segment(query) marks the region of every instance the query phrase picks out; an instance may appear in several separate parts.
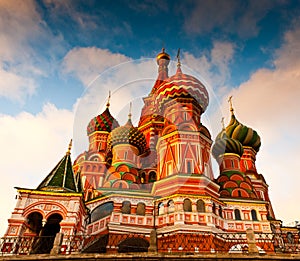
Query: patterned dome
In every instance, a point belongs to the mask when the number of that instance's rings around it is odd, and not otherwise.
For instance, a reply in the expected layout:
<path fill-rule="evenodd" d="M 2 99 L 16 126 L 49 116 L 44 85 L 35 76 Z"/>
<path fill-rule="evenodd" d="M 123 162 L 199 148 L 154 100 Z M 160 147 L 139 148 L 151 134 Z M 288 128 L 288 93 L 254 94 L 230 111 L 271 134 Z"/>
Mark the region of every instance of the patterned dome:
<path fill-rule="evenodd" d="M 156 94 L 156 99 L 159 110 L 161 108 L 165 101 L 178 97 L 192 97 L 198 102 L 201 107 L 203 112 L 205 111 L 208 105 L 209 101 L 209 96 L 207 91 L 205 87 L 199 80 L 192 76 L 185 74 L 183 74 L 180 67 L 178 67 L 176 74 L 165 80 L 165 82 L 157 89 Z"/>
<path fill-rule="evenodd" d="M 233 113 L 232 112 L 231 120 L 228 126 L 226 127 L 225 132 L 226 130 L 226 135 L 231 138 L 237 140 L 244 146 L 252 147 L 256 152 L 258 152 L 261 145 L 261 142 L 260 137 L 255 130 L 242 124 L 238 121 Z"/>
<path fill-rule="evenodd" d="M 114 146 L 120 144 L 129 144 L 137 148 L 139 152 L 139 155 L 145 154 L 148 150 L 146 139 L 143 133 L 138 130 L 138 128 L 134 127 L 132 124 L 131 120 L 129 119 L 127 123 L 123 126 L 117 128 L 113 130 L 110 134 L 108 138 L 108 150 L 111 151 Z"/>
<path fill-rule="evenodd" d="M 103 131 L 110 132 L 115 128 L 119 126 L 119 124 L 110 113 L 108 106 L 105 111 L 101 114 L 93 118 L 89 123 L 87 127 L 87 133 L 88 135 L 96 131 Z"/>
<path fill-rule="evenodd" d="M 225 130 L 224 130 L 220 133 L 219 133 L 214 144 L 212 148 L 212 152 L 213 156 L 217 159 L 218 157 L 219 156 L 225 153 L 232 153 L 242 156 L 243 152 L 243 147 L 241 143 L 237 140 L 227 137 Z"/>

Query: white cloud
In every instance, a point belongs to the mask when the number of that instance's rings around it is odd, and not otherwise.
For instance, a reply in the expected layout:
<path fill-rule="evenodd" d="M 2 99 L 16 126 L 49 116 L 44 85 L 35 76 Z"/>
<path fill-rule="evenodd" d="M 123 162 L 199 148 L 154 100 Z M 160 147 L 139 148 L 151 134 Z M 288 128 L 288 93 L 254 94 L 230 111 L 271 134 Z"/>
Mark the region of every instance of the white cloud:
<path fill-rule="evenodd" d="M 24 75 L 28 72 L 32 71 L 32 67 L 29 62 L 34 52 L 29 46 L 29 40 L 33 38 L 35 35 L 39 35 L 41 31 L 40 26 L 41 20 L 39 15 L 35 9 L 35 5 L 33 1 L 0 1 L 0 41 L 1 45 L 0 52 L 0 76 L 2 80 L 0 86 L 0 96 L 2 96 L 14 100 L 22 101 L 27 95 L 32 95 L 36 87 L 34 81 L 29 77 Z M 27 67 L 21 65 L 26 62 Z"/>
<path fill-rule="evenodd" d="M 295 29 L 290 31 L 285 34 L 285 41 L 281 48 L 276 52 L 276 58 L 274 62 L 275 69 L 261 69 L 256 71 L 247 82 L 243 83 L 235 90 L 231 91 L 228 95 L 233 95 L 237 118 L 246 125 L 252 127 L 257 130 L 261 137 L 262 141 L 262 146 L 257 156 L 258 171 L 263 173 L 270 187 L 271 198 L 277 217 L 286 221 L 300 220 L 300 212 L 297 207 L 300 194 L 298 185 L 300 181 L 300 177 L 297 172 L 300 167 L 299 157 L 300 157 L 299 149 L 300 144 L 299 133 L 299 127 L 300 109 L 299 105 L 300 91 L 300 48 L 299 44 L 300 40 L 300 29 Z M 228 103 L 224 99 L 224 104 L 223 108 L 228 108 Z"/>
<path fill-rule="evenodd" d="M 35 83 L 32 79 L 18 75 L 12 72 L 8 71 L 5 70 L 0 67 L 0 79 L 2 79 L 0 82 L 0 97 L 2 96 L 12 100 L 16 100 L 20 102 L 22 102 L 24 98 L 24 96 L 33 94 L 36 88 L 36 84 Z"/>
<path fill-rule="evenodd" d="M 121 54 L 112 54 L 109 50 L 105 50 L 94 47 L 89 47 L 85 48 L 75 48 L 68 52 L 64 58 L 63 65 L 63 71 L 66 73 L 74 73 L 76 77 L 82 81 L 85 86 L 87 86 L 102 72 L 106 69 L 119 64 L 130 60 L 129 58 Z"/>
<path fill-rule="evenodd" d="M 69 141 L 72 137 L 73 112 L 66 110 L 57 109 L 53 104 L 46 104 L 41 112 L 35 115 L 25 112 L 23 112 L 14 117 L 7 115 L 0 115 L 0 145 L 2 149 L 0 153 L 1 163 L 1 182 L 0 189 L 1 193 L 0 200 L 1 207 L 0 224 L 0 236 L 4 234 L 7 227 L 7 220 L 10 216 L 16 203 L 14 198 L 16 194 L 15 186 L 30 188 L 36 188 L 41 181 L 45 178 L 61 158 L 67 150 Z"/>
<path fill-rule="evenodd" d="M 22 103 L 35 92 L 38 86 L 37 81 L 39 76 L 46 76 L 51 70 L 51 60 L 56 55 L 57 50 L 61 50 L 63 41 L 60 35 L 54 36 L 46 23 L 38 12 L 36 2 L 32 0 L 22 1 L 23 0 L 9 1 L 0 0 L 0 76 L 2 80 L 0 86 L 0 96 L 11 100 L 15 100 Z"/>
<path fill-rule="evenodd" d="M 200 57 L 196 57 L 192 54 L 185 52 L 183 54 L 183 63 L 194 70 L 194 71 L 198 73 L 216 90 L 223 88 L 226 82 L 230 77 L 229 65 L 232 60 L 234 56 L 235 49 L 235 45 L 230 42 L 213 41 L 213 47 L 208 54 L 204 54 Z"/>

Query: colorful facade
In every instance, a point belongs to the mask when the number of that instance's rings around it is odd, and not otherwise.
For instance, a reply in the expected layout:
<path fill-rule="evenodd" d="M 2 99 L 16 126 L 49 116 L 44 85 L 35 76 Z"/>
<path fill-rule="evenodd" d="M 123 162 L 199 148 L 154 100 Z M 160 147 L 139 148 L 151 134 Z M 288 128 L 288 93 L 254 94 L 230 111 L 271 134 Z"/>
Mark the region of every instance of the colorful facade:
<path fill-rule="evenodd" d="M 168 72 L 170 57 L 164 50 L 156 58 L 158 66 L 158 77 L 148 96 L 144 98 L 144 102 L 138 126 L 133 126 L 130 113 L 126 125 L 120 126 L 109 110 L 109 101 L 104 112 L 91 120 L 87 127 L 89 146 L 87 150 L 80 154 L 72 165 L 69 150 L 53 170 L 36 189 L 27 189 L 17 188 L 19 195 L 17 205 L 12 214 L 5 236 L 52 235 L 59 231 L 66 235 L 92 235 L 93 239 L 85 247 L 86 252 L 114 252 L 163 250 L 165 245 L 178 250 L 178 239 L 184 237 L 192 242 L 196 242 L 201 234 L 205 237 L 205 233 L 244 232 L 251 227 L 255 232 L 270 233 L 280 228 L 280 222 L 275 219 L 268 193 L 268 186 L 262 174 L 257 173 L 255 162 L 260 146 L 260 137 L 255 130 L 240 123 L 237 119 L 231 106 L 231 119 L 228 125 L 222 129 L 213 143 L 209 130 L 202 124 L 201 118 L 209 104 L 209 95 L 204 85 L 198 79 L 182 72 L 179 59 L 176 74 L 169 77 Z M 212 173 L 211 154 L 219 164 L 219 173 Z"/>

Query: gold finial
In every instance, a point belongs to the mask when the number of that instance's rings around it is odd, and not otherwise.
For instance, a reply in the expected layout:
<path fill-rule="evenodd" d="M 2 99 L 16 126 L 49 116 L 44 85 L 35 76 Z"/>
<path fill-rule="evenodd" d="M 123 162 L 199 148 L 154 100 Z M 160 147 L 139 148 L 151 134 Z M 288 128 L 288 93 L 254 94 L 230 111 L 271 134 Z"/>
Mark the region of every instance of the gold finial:
<path fill-rule="evenodd" d="M 232 100 L 233 96 L 230 96 L 228 100 L 228 101 L 230 105 L 230 110 L 233 115 L 234 109 L 233 110 Z"/>
<path fill-rule="evenodd" d="M 224 117 L 223 116 L 221 120 L 223 131 L 225 128 Z"/>
<path fill-rule="evenodd" d="M 108 109 L 110 105 L 111 91 L 109 91 L 109 93 L 109 94 L 106 106 Z"/>
<path fill-rule="evenodd" d="M 66 155 L 70 155 L 71 153 L 72 144 L 72 140 L 71 138 L 68 148 L 68 152 L 67 150 Z"/>
<path fill-rule="evenodd" d="M 177 67 L 180 67 L 181 66 L 180 57 L 180 49 L 179 47 L 177 54 L 176 58 L 177 56 Z"/>
<path fill-rule="evenodd" d="M 129 120 L 131 120 L 132 112 L 132 102 L 130 102 L 129 108 L 129 112 L 128 116 Z"/>

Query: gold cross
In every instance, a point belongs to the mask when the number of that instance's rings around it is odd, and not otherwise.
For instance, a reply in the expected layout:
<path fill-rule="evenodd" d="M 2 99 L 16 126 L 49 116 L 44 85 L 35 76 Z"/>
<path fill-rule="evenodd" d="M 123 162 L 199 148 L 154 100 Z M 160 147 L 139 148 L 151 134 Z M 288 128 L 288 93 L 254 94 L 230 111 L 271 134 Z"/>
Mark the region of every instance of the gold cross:
<path fill-rule="evenodd" d="M 228 101 L 230 105 L 230 110 L 233 114 L 234 108 L 233 110 L 232 100 L 233 96 L 230 96 L 228 100 Z"/>

